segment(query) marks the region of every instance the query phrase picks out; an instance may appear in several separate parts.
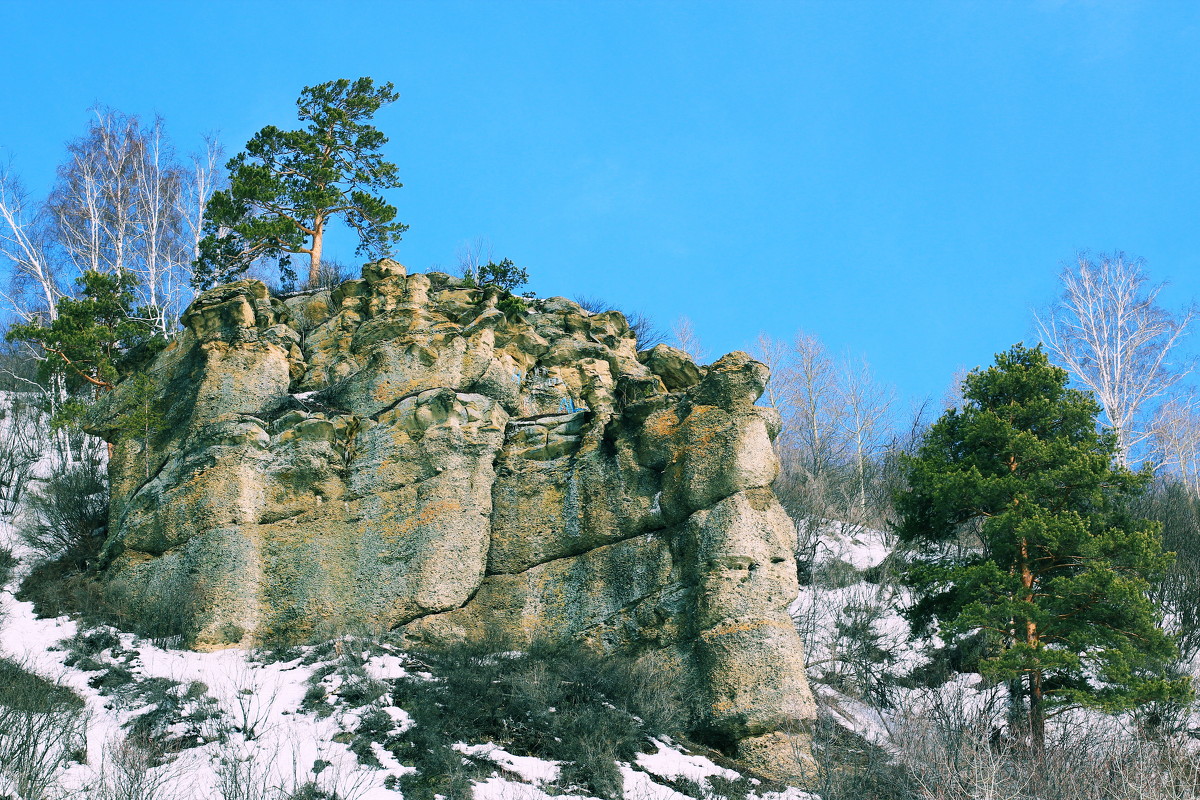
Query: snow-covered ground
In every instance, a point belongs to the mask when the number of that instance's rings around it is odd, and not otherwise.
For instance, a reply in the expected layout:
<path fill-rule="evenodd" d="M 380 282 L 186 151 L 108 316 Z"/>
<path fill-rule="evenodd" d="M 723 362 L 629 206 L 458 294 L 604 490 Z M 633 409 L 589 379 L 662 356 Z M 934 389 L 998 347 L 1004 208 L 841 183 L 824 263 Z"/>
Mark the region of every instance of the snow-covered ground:
<path fill-rule="evenodd" d="M 166 648 L 121 632 L 117 649 L 102 650 L 95 658 L 125 665 L 139 682 L 162 677 L 211 697 L 221 715 L 204 722 L 181 722 L 168 731 L 174 735 L 204 735 L 207 727 L 223 726 L 223 738 L 182 750 L 163 764 L 149 769 L 152 784 L 159 785 L 157 797 L 181 800 L 227 797 L 220 785 L 235 776 L 243 783 L 273 790 L 262 797 L 287 797 L 286 792 L 310 782 L 344 800 L 384 800 L 404 797 L 392 781 L 415 770 L 402 765 L 378 744 L 372 748 L 381 766 L 364 765 L 344 742 L 357 723 L 359 711 L 340 707 L 327 717 L 301 707 L 313 673 L 322 663 L 305 664 L 303 659 L 274 663 L 237 649 L 206 653 Z M 127 736 L 130 722 L 147 707 L 92 686 L 98 673 L 67 665 L 70 651 L 61 644 L 79 631 L 70 618 L 38 619 L 31 604 L 14 599 L 11 586 L 0 592 L 0 655 L 20 663 L 31 672 L 70 688 L 85 700 L 87 711 L 86 757 L 65 766 L 56 777 L 56 791 L 63 796 L 92 796 L 104 779 L 113 780 L 115 754 Z M 686 797 L 666 784 L 683 777 L 703 786 L 711 775 L 735 780 L 739 776 L 704 757 L 685 753 L 665 741 L 653 740 L 654 753 L 640 754 L 634 763 L 620 764 L 626 800 L 682 800 Z M 479 800 L 540 800 L 569 797 L 552 786 L 560 771 L 556 762 L 509 753 L 496 743 L 464 743 L 457 748 L 464 754 L 488 759 L 497 766 L 493 774 L 474 783 L 474 796 Z M 365 672 L 376 681 L 406 677 L 411 666 L 400 653 L 363 653 Z M 411 718 L 385 695 L 380 700 L 398 732 L 413 724 Z M 793 789 L 783 794 L 764 793 L 763 800 L 803 800 L 814 796 Z M 0 547 L 13 540 L 11 526 L 0 520 Z M 334 672 L 320 682 L 335 690 L 340 677 Z M 0 778 L 0 797 L 13 789 Z"/>
<path fill-rule="evenodd" d="M 257 662 L 248 653 L 234 649 L 210 653 L 165 649 L 120 633 L 121 648 L 138 652 L 132 669 L 139 679 L 159 677 L 185 684 L 201 683 L 223 712 L 225 722 L 241 729 L 226 732 L 227 739 L 183 750 L 168 763 L 156 768 L 165 784 L 161 795 L 174 798 L 218 798 L 223 760 L 238 758 L 250 780 L 264 786 L 294 788 L 309 781 L 348 800 L 385 800 L 404 796 L 384 785 L 388 777 L 412 773 L 381 748 L 375 749 L 383 767 L 364 766 L 336 737 L 354 728 L 356 720 L 352 711 L 324 717 L 300 709 L 314 666 L 305 666 L 299 659 L 280 663 Z M 87 763 L 73 763 L 62 771 L 57 784 L 64 793 L 79 793 L 95 787 L 103 776 L 110 751 L 126 737 L 126 724 L 145 708 L 118 703 L 88 683 L 94 674 L 66 666 L 60 642 L 76 634 L 76 624 L 67 618 L 37 619 L 30 603 L 19 602 L 7 591 L 0 593 L 0 647 L 4 655 L 41 676 L 70 687 L 87 702 Z M 700 783 L 712 775 L 735 779 L 738 775 L 701 756 L 687 754 L 664 742 L 655 740 L 656 753 L 639 755 L 635 764 L 621 764 L 627 800 L 681 800 L 682 796 L 660 780 L 684 777 Z M 510 754 L 496 744 L 462 744 L 462 753 L 489 758 L 497 767 L 494 775 L 476 784 L 475 797 L 481 800 L 541 800 L 552 796 L 542 789 L 558 777 L 558 763 Z M 387 656 L 370 658 L 367 665 L 371 676 L 383 680 L 406 675 L 402 659 Z M 389 709 L 399 731 L 412 724 L 402 709 Z M 788 800 L 798 800 L 805 795 L 791 791 Z"/>

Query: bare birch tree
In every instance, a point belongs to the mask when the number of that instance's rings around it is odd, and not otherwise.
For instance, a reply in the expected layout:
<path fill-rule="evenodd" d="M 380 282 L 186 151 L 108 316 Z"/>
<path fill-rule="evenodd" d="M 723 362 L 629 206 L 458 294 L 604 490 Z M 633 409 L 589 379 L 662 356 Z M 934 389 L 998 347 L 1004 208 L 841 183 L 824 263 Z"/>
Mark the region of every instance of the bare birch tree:
<path fill-rule="evenodd" d="M 10 264 L 12 273 L 10 286 L 0 290 L 0 299 L 21 321 L 28 322 L 39 317 L 51 323 L 56 315 L 55 304 L 65 295 L 50 256 L 50 244 L 41 210 L 30 198 L 19 180 L 8 168 L 0 176 L 0 255 Z"/>
<path fill-rule="evenodd" d="M 76 280 L 89 270 L 104 273 L 132 272 L 137 277 L 137 306 L 144 309 L 155 333 L 168 337 L 175 332 L 175 321 L 191 297 L 190 267 L 196 257 L 205 205 L 219 182 L 220 147 L 212 137 L 188 169 L 177 159 L 160 117 L 144 127 L 137 118 L 108 108 L 95 107 L 85 133 L 69 143 L 52 190 L 44 201 L 32 199 L 10 168 L 0 172 L 0 264 L 7 262 L 11 279 L 0 288 L 0 311 L 16 322 L 50 325 L 58 318 L 57 302 L 80 291 Z M 60 374 L 43 384 L 1 366 L 13 380 L 23 380 L 23 389 L 40 393 L 54 415 L 69 398 Z M 19 344 L 23 357 L 42 362 L 47 355 L 34 343 Z M 61 429 L 54 435 L 64 437 L 64 453 L 78 450 Z"/>
<path fill-rule="evenodd" d="M 841 394 L 837 364 L 818 337 L 800 330 L 792 340 L 793 400 L 794 411 L 793 426 L 794 445 L 800 449 L 805 467 L 814 477 L 820 478 L 830 464 L 841 461 L 845 454 L 843 444 L 837 436 L 841 428 L 844 410 L 840 402 Z"/>
<path fill-rule="evenodd" d="M 703 346 L 690 318 L 686 316 L 680 316 L 672 326 L 671 335 L 674 346 L 689 354 L 697 363 L 704 364 L 707 360 L 708 352 Z"/>
<path fill-rule="evenodd" d="M 776 441 L 782 472 L 777 488 L 786 508 L 801 527 L 811 528 L 838 513 L 833 500 L 845 454 L 840 434 L 842 413 L 837 365 L 817 336 L 800 331 L 789 344 L 760 335 L 755 352 L 772 370 L 766 393 L 767 402 L 781 412 L 783 427 Z"/>
<path fill-rule="evenodd" d="M 75 292 L 74 279 L 89 271 L 112 274 L 126 269 L 136 275 L 138 306 L 148 309 L 154 328 L 163 335 L 172 334 L 175 320 L 191 297 L 191 266 L 197 255 L 205 206 L 220 181 L 220 147 L 214 138 L 207 138 L 202 152 L 192 156 L 188 167 L 177 157 L 160 117 L 144 126 L 137 117 L 104 107 L 95 107 L 85 134 L 67 144 L 67 157 L 57 170 L 57 179 L 45 202 L 32 201 L 10 170 L 0 176 L 0 255 L 12 265 L 12 284 L 0 290 L 0 299 L 24 322 L 35 318 L 53 322 L 57 300 Z"/>
<path fill-rule="evenodd" d="M 162 335 L 169 334 L 175 317 L 183 310 L 179 305 L 180 296 L 188 290 L 187 267 L 192 255 L 183 220 L 178 216 L 187 173 L 174 159 L 173 149 L 164 134 L 162 117 L 156 117 L 152 125 L 144 131 L 142 151 L 134 166 L 137 188 L 134 197 L 134 207 L 136 259 L 131 266 L 137 271 L 142 304 L 151 313 L 153 328 Z"/>
<path fill-rule="evenodd" d="M 1196 311 L 1194 305 L 1174 315 L 1157 304 L 1164 284 L 1149 285 L 1142 260 L 1129 258 L 1121 253 L 1093 257 L 1085 253 L 1061 273 L 1063 296 L 1045 313 L 1036 316 L 1037 327 L 1052 355 L 1079 381 L 1094 392 L 1118 441 L 1118 460 L 1126 465 L 1150 435 L 1146 418 L 1154 402 L 1163 396 L 1190 370 L 1172 358 Z"/>
<path fill-rule="evenodd" d="M 223 173 L 221 163 L 225 150 L 214 134 L 206 134 L 203 138 L 203 148 L 189 155 L 191 167 L 184 191 L 180 193 L 176 212 L 184 224 L 188 252 L 187 269 L 190 273 L 191 265 L 200 255 L 199 243 L 203 237 L 203 219 L 208 202 L 214 192 L 224 188 Z"/>
<path fill-rule="evenodd" d="M 456 250 L 455 255 L 457 263 L 458 274 L 462 277 L 469 278 L 478 282 L 482 267 L 493 260 L 493 249 L 490 240 L 483 236 L 478 236 L 469 242 L 460 245 Z"/>
<path fill-rule="evenodd" d="M 1200 397 L 1194 390 L 1190 393 L 1176 396 L 1169 399 L 1158 408 L 1152 424 L 1153 442 L 1153 454 L 1159 466 L 1173 472 L 1195 497 L 1200 497 Z"/>
<path fill-rule="evenodd" d="M 170 335 L 174 321 L 191 295 L 191 264 L 197 256 L 200 229 L 207 198 L 212 194 L 219 148 L 210 139 L 205 155 L 195 156 L 190 171 L 177 158 L 160 116 L 144 127 L 137 117 L 98 106 L 85 135 L 68 143 L 68 160 L 58 169 L 58 179 L 45 206 L 54 223 L 54 237 L 73 273 L 131 271 L 138 279 L 138 305 L 146 309 L 157 332 Z"/>
<path fill-rule="evenodd" d="M 58 167 L 58 178 L 45 205 L 54 223 L 56 241 L 76 274 L 92 271 L 112 274 L 127 268 L 134 247 L 138 176 L 138 165 L 145 146 L 137 119 L 102 108 L 95 108 L 86 134 L 67 143 L 67 160 Z"/>
<path fill-rule="evenodd" d="M 60 284 L 60 272 L 51 257 L 53 245 L 43 209 L 32 201 L 16 176 L 7 170 L 0 177 L 0 257 L 8 262 L 11 270 L 9 286 L 0 289 L 0 300 L 18 322 L 51 324 L 58 318 L 57 303 L 66 294 Z M 13 352 L 0 368 L 5 378 L 17 385 L 23 391 L 31 391 L 41 395 L 54 413 L 68 399 L 62 376 L 55 376 L 45 385 L 23 370 L 12 369 L 12 365 L 26 358 L 36 362 L 44 360 L 45 355 L 26 343 L 20 343 L 20 354 Z M 65 435 L 60 432 L 55 435 L 68 445 Z"/>
<path fill-rule="evenodd" d="M 853 454 L 859 512 L 865 520 L 868 506 L 867 472 L 869 463 L 883 450 L 890 436 L 889 418 L 895 398 L 895 391 L 875 380 L 865 359 L 847 357 L 842 362 L 839 403 L 841 410 L 841 426 Z"/>
<path fill-rule="evenodd" d="M 776 442 L 784 477 L 777 488 L 794 516 L 821 519 L 834 519 L 861 524 L 879 513 L 881 496 L 887 494 L 878 471 L 895 443 L 892 421 L 895 391 L 874 379 L 865 360 L 848 356 L 835 358 L 816 335 L 800 331 L 789 344 L 762 334 L 756 342 L 755 355 L 772 370 L 764 396 L 765 403 L 779 410 L 784 426 Z"/>
<path fill-rule="evenodd" d="M 753 352 L 754 357 L 766 365 L 770 372 L 769 379 L 764 391 L 763 399 L 769 407 L 774 408 L 785 418 L 790 417 L 792 412 L 792 402 L 795 392 L 795 372 L 791 367 L 789 350 L 786 342 L 774 339 L 765 333 L 760 333 L 756 340 Z"/>

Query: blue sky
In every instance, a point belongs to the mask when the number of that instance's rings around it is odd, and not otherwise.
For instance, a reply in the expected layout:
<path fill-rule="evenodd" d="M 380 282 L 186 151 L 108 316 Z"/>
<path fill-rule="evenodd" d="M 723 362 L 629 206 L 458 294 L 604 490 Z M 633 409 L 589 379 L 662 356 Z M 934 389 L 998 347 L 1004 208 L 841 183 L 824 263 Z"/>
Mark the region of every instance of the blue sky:
<path fill-rule="evenodd" d="M 391 196 L 410 230 L 396 255 L 413 270 L 453 266 L 456 248 L 478 235 L 528 269 L 539 295 L 596 295 L 669 324 L 687 314 L 710 351 L 746 348 L 760 331 L 785 339 L 801 328 L 869 359 L 877 374 L 910 398 L 942 396 L 956 368 L 979 365 L 1031 332 L 1030 309 L 1054 298 L 1057 270 L 1081 248 L 1141 255 L 1155 280 L 1169 280 L 1172 305 L 1200 295 L 1200 4 L 1159 2 L 641 2 L 631 3 L 6 2 L 0 8 L 6 39 L 0 54 L 0 153 L 38 194 L 48 189 L 66 141 L 81 134 L 95 101 L 140 115 L 162 114 L 179 149 L 197 147 L 202 132 L 217 131 L 231 155 L 262 125 L 291 126 L 300 88 L 342 76 L 393 81 L 402 98 L 376 116 L 405 186 Z"/>

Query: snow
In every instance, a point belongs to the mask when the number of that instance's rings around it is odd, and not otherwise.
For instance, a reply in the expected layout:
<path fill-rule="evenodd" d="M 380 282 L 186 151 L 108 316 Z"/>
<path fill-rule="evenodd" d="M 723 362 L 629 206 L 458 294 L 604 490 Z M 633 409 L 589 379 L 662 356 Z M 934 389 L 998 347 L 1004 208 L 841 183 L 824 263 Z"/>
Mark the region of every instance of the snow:
<path fill-rule="evenodd" d="M 651 740 L 658 750 L 652 754 L 639 753 L 635 759 L 638 766 L 656 775 L 671 779 L 682 777 L 699 783 L 714 775 L 735 780 L 739 775 L 732 770 L 718 766 L 708 759 L 701 756 L 685 754 L 661 741 Z"/>
<path fill-rule="evenodd" d="M 566 794 L 558 794 L 550 795 L 536 785 L 512 781 L 498 776 L 493 776 L 483 781 L 475 783 L 473 794 L 475 800 L 551 800 L 582 800 L 583 796 Z"/>
<path fill-rule="evenodd" d="M 623 764 L 619 766 L 624 782 L 624 794 L 625 800 L 693 800 L 688 796 L 653 781 L 652 777 L 644 772 L 636 771 L 628 765 Z"/>
<path fill-rule="evenodd" d="M 518 776 L 527 783 L 540 784 L 552 782 L 558 778 L 560 766 L 557 762 L 531 757 L 513 755 L 492 743 L 473 745 L 459 744 L 455 748 L 466 755 L 488 758 L 508 772 Z"/>
<path fill-rule="evenodd" d="M 310 670 L 294 663 L 260 664 L 248 660 L 246 653 L 236 650 L 202 653 L 163 650 L 122 633 L 122 647 L 139 651 L 136 673 L 146 677 L 163 677 L 184 683 L 202 681 L 234 724 L 249 723 L 247 729 L 233 735 L 233 748 L 239 757 L 259 763 L 275 782 L 294 785 L 308 778 L 309 769 L 318 759 L 330 762 L 317 781 L 357 788 L 357 800 L 384 800 L 401 796 L 381 787 L 385 771 L 365 771 L 346 747 L 331 740 L 340 731 L 335 721 L 297 712 Z M 64 667 L 62 651 L 53 649 L 57 642 L 75 633 L 76 624 L 66 619 L 35 619 L 31 603 L 18 602 L 7 591 L 0 594 L 0 605 L 5 613 L 1 645 L 4 653 L 46 678 L 63 682 L 83 697 L 89 710 L 87 764 L 74 764 L 61 775 L 62 788 L 80 791 L 99 777 L 95 766 L 105 763 L 105 747 L 125 737 L 121 725 L 127 722 L 133 710 L 114 709 L 112 701 L 88 685 L 88 673 Z M 223 753 L 218 743 L 183 751 L 175 762 L 160 768 L 187 774 L 186 796 L 201 798 L 217 796 L 217 762 Z M 403 768 L 395 763 L 389 772 L 403 775 Z"/>

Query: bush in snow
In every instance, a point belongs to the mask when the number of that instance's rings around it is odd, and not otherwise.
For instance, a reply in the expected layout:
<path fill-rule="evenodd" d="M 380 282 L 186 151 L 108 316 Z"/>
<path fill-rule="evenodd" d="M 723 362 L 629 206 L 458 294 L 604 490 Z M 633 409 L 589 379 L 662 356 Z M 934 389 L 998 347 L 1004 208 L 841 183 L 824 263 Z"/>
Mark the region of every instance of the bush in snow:
<path fill-rule="evenodd" d="M 406 796 L 415 800 L 431 800 L 438 794 L 450 799 L 470 796 L 471 766 L 454 744 L 493 742 L 514 753 L 563 762 L 556 788 L 611 798 L 622 797 L 622 778 L 615 761 L 632 761 L 649 734 L 679 733 L 691 723 L 680 695 L 688 690 L 679 679 L 645 661 L 595 654 L 573 647 L 535 646 L 524 652 L 514 652 L 499 641 L 448 645 L 423 655 L 430 677 L 413 676 L 398 682 L 391 699 L 411 715 L 415 724 L 386 743 L 400 760 L 418 767 L 418 773 L 399 780 Z"/>
<path fill-rule="evenodd" d="M 71 761 L 82 757 L 87 718 L 83 700 L 66 687 L 46 680 L 30 672 L 19 663 L 0 658 L 0 774 L 14 783 L 19 797 L 40 800 L 53 785 L 59 770 Z"/>

